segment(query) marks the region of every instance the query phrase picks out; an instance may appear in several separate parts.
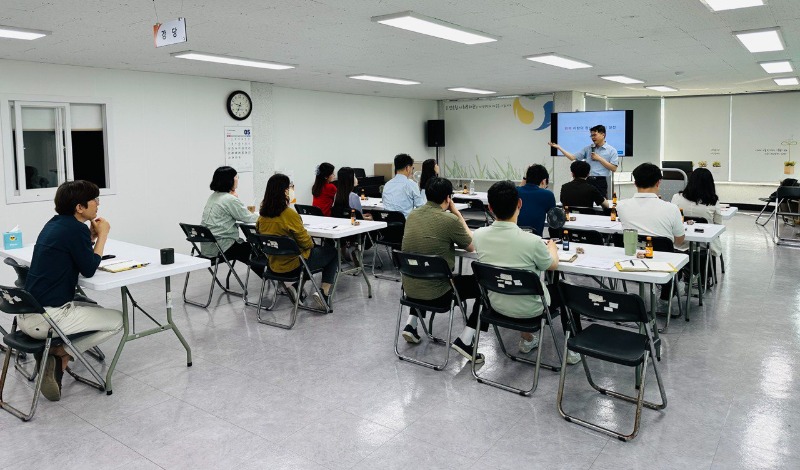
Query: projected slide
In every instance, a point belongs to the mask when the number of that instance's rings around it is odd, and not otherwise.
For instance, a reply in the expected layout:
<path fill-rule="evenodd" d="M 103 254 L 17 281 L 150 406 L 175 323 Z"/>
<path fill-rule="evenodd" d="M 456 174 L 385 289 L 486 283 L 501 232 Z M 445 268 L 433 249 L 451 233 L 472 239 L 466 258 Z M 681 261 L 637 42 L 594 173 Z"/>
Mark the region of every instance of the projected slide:
<path fill-rule="evenodd" d="M 606 126 L 606 142 L 615 148 L 619 156 L 633 156 L 633 113 L 629 110 L 614 110 L 612 111 L 603 111 L 556 113 L 552 114 L 551 131 L 551 138 L 567 151 L 571 153 L 577 152 L 592 143 L 590 137 L 590 128 L 600 124 Z M 564 155 L 559 152 L 552 155 Z M 557 152 L 555 148 L 551 152 Z"/>

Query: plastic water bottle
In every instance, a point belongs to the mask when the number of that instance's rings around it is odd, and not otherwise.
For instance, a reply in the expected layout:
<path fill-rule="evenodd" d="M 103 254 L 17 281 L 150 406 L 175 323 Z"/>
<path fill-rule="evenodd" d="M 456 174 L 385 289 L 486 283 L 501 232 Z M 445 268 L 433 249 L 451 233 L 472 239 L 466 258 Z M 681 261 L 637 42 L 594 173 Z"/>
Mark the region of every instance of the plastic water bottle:
<path fill-rule="evenodd" d="M 474 179 L 472 179 L 470 180 L 469 189 L 469 193 L 472 194 L 476 194 L 475 188 L 475 184 Z"/>

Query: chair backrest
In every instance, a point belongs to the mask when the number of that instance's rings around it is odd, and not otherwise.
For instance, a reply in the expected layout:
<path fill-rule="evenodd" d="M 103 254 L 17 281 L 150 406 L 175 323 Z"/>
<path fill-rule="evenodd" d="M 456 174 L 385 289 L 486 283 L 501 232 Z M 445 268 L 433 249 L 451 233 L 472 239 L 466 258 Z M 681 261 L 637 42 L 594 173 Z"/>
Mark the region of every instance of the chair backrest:
<path fill-rule="evenodd" d="M 15 287 L 0 286 L 0 311 L 13 315 L 35 313 L 42 314 L 46 312 L 30 293 L 21 288 Z"/>
<path fill-rule="evenodd" d="M 522 269 L 501 267 L 476 261 L 472 263 L 472 269 L 482 290 L 493 292 L 506 295 L 531 295 L 544 296 L 544 291 L 539 276 L 534 272 Z"/>
<path fill-rule="evenodd" d="M 264 256 L 260 249 L 260 246 L 257 238 L 259 234 L 258 233 L 255 225 L 247 223 L 238 222 L 237 224 L 242 232 L 247 242 L 251 249 L 251 260 L 257 259 Z"/>
<path fill-rule="evenodd" d="M 784 199 L 796 199 L 794 200 L 800 199 L 800 186 L 780 186 L 777 190 L 777 197 L 779 200 Z"/>
<path fill-rule="evenodd" d="M 591 207 L 569 206 L 569 211 L 581 214 L 592 215 L 601 215 L 602 211 L 598 209 Z"/>
<path fill-rule="evenodd" d="M 572 229 L 568 231 L 569 237 L 571 242 L 579 243 L 583 243 L 597 245 L 604 245 L 605 241 L 603 236 L 600 232 L 593 230 Z"/>
<path fill-rule="evenodd" d="M 591 318 L 605 321 L 622 322 L 636 322 L 645 323 L 649 321 L 649 316 L 642 298 L 635 294 L 616 291 L 606 289 L 572 284 L 562 280 L 558 284 L 558 289 L 563 301 L 573 318 L 577 318 L 582 315 Z"/>
<path fill-rule="evenodd" d="M 216 239 L 212 233 L 207 227 L 201 225 L 197 225 L 182 223 L 178 223 L 186 236 L 187 241 L 194 244 L 202 242 L 211 243 L 217 243 Z"/>
<path fill-rule="evenodd" d="M 263 254 L 270 256 L 300 256 L 300 250 L 295 240 L 289 237 L 283 236 L 256 234 L 256 245 Z"/>
<path fill-rule="evenodd" d="M 673 168 L 662 168 L 663 178 L 659 188 L 659 192 L 664 201 L 671 201 L 674 195 L 684 190 L 687 184 L 688 178 L 685 172 L 679 169 Z"/>
<path fill-rule="evenodd" d="M 452 279 L 453 274 L 447 262 L 440 256 L 419 254 L 393 250 L 393 254 L 402 275 L 417 279 L 422 279 L 431 280 L 438 279 L 447 280 Z"/>
<path fill-rule="evenodd" d="M 366 178 L 366 174 L 364 169 L 362 168 L 352 168 L 355 177 L 361 179 L 362 179 Z"/>
<path fill-rule="evenodd" d="M 299 215 L 305 215 L 324 216 L 321 209 L 315 206 L 311 205 L 307 205 L 295 204 L 295 209 Z"/>
<path fill-rule="evenodd" d="M 388 226 L 405 226 L 406 219 L 402 212 L 397 211 L 375 210 L 367 211 L 372 214 L 373 220 L 377 221 L 386 222 Z"/>
<path fill-rule="evenodd" d="M 707 224 L 709 220 L 703 217 L 688 216 L 684 216 L 684 220 L 687 221 L 693 221 L 696 223 L 700 223 Z"/>
<path fill-rule="evenodd" d="M 675 250 L 673 240 L 667 237 L 653 236 L 642 234 L 638 234 L 638 243 L 645 243 L 648 236 L 652 237 L 654 251 L 665 252 L 674 252 Z M 612 234 L 612 245 L 616 247 L 624 247 L 623 234 L 619 232 Z"/>
<path fill-rule="evenodd" d="M 351 213 L 352 209 L 348 206 L 334 205 L 331 210 L 331 217 L 348 219 L 351 217 Z M 363 216 L 362 213 L 355 209 L 355 216 L 357 220 L 363 220 Z"/>
<path fill-rule="evenodd" d="M 27 278 L 28 272 L 30 271 L 30 267 L 21 265 L 17 263 L 17 261 L 11 258 L 5 258 L 4 263 L 10 266 L 14 269 L 17 276 L 17 280 L 15 282 L 15 286 L 20 288 L 24 288 Z"/>

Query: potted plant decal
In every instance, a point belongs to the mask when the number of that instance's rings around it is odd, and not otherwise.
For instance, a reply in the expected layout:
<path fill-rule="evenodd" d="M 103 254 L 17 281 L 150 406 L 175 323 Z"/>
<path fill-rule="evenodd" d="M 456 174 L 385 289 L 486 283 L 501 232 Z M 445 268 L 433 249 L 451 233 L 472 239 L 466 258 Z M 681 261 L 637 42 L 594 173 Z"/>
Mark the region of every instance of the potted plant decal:
<path fill-rule="evenodd" d="M 795 161 L 785 161 L 784 164 L 784 174 L 791 175 L 789 174 L 794 174 Z"/>
<path fill-rule="evenodd" d="M 707 161 L 698 161 L 698 167 L 702 168 L 706 168 L 707 166 Z"/>

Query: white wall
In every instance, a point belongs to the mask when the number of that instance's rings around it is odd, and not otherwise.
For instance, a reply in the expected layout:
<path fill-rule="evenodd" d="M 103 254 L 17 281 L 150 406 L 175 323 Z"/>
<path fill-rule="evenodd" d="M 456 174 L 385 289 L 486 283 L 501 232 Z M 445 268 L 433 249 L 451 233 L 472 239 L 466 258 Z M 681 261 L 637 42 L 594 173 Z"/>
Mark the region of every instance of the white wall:
<path fill-rule="evenodd" d="M 368 175 L 373 174 L 373 163 L 391 163 L 397 153 L 407 153 L 419 161 L 434 157 L 435 149 L 426 147 L 424 128 L 426 121 L 437 118 L 437 102 L 430 100 L 418 100 L 351 95 L 273 87 L 271 95 L 273 102 L 273 137 L 272 148 L 274 152 L 273 171 L 291 171 L 295 184 L 298 203 L 310 204 L 312 199 L 311 190 L 316 165 L 328 161 L 338 169 L 342 166 L 363 167 Z M 255 187 L 263 191 L 266 185 L 257 179 Z"/>

